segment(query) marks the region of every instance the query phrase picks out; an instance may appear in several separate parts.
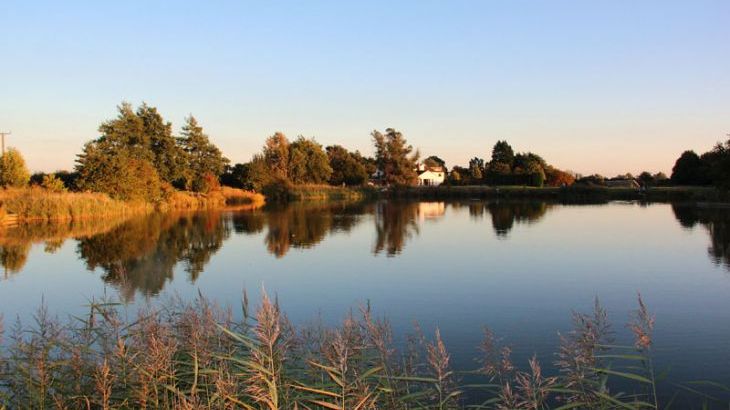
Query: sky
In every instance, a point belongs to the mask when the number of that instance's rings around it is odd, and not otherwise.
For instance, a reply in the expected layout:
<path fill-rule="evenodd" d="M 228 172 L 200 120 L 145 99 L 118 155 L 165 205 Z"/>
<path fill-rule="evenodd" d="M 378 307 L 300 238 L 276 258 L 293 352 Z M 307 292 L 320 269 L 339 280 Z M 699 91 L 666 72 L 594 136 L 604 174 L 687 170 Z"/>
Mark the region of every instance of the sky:
<path fill-rule="evenodd" d="M 85 142 L 98 137 L 98 124 L 116 115 L 116 106 L 122 102 L 153 104 L 178 131 L 186 115 L 194 114 L 211 138 L 233 162 L 246 162 L 260 149 L 266 137 L 280 130 L 291 138 L 301 135 L 372 155 L 370 131 L 396 127 L 424 156 L 438 155 L 450 165 L 464 165 L 474 156 L 489 158 L 494 142 L 506 138 L 516 151 L 533 151 L 557 167 L 585 174 L 599 173 L 607 176 L 644 170 L 670 172 L 675 159 L 687 148 L 703 153 L 730 133 L 730 1 L 561 1 L 250 1 L 119 1 L 1 1 L 0 11 L 0 131 L 12 131 L 6 142 L 22 151 L 32 172 L 70 169 Z"/>

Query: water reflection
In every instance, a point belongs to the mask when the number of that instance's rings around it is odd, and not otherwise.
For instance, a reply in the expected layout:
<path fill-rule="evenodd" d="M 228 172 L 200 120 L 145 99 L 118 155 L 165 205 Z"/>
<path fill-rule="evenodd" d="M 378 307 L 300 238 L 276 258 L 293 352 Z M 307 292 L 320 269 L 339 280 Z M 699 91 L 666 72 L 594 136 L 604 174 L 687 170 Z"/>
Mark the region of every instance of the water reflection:
<path fill-rule="evenodd" d="M 506 202 L 502 201 L 490 202 L 472 201 L 468 206 L 470 216 L 475 219 L 482 219 L 486 214 L 490 214 L 493 230 L 498 237 L 505 238 L 509 232 L 513 229 L 515 223 L 524 223 L 528 224 L 533 223 L 542 218 L 553 205 L 543 202 L 529 202 L 525 201 L 515 202 Z"/>
<path fill-rule="evenodd" d="M 703 226 L 707 231 L 710 237 L 710 244 L 708 248 L 708 254 L 715 263 L 730 269 L 730 209 L 723 206 L 696 206 L 685 204 L 673 204 L 672 209 L 676 218 L 683 227 L 691 229 L 698 225 Z"/>
<path fill-rule="evenodd" d="M 79 240 L 77 251 L 90 270 L 101 268 L 104 273 L 101 279 L 117 288 L 124 300 L 132 300 L 137 291 L 146 296 L 156 295 L 161 291 L 167 282 L 173 279 L 174 268 L 179 262 L 183 263 L 189 280 L 194 282 L 209 261 L 212 255 L 220 249 L 223 243 L 230 235 L 230 227 L 224 223 L 221 212 L 206 212 L 180 215 L 176 214 L 155 214 L 131 219 L 107 232 Z"/>
<path fill-rule="evenodd" d="M 23 224 L 12 228 L 0 229 L 0 262 L 4 269 L 4 276 L 7 280 L 10 275 L 20 272 L 25 267 L 32 244 L 43 244 L 45 253 L 54 253 L 60 249 L 68 238 L 80 239 L 90 237 L 110 230 L 122 223 L 124 219 L 110 220 L 98 220 L 88 219 L 75 221 L 58 221 L 51 223 L 35 223 Z"/>
<path fill-rule="evenodd" d="M 35 224 L 0 230 L 0 259 L 6 279 L 23 270 L 35 243 L 41 245 L 46 253 L 56 253 L 70 237 L 75 240 L 76 252 L 88 269 L 102 271 L 102 280 L 118 289 L 123 299 L 130 301 L 138 294 L 149 297 L 158 294 L 173 277 L 178 267 L 185 272 L 188 281 L 195 282 L 211 259 L 232 234 L 260 237 L 261 248 L 277 258 L 283 258 L 293 249 L 311 249 L 329 236 L 347 233 L 358 227 L 372 232 L 371 252 L 375 255 L 396 256 L 405 251 L 409 243 L 423 231 L 429 223 L 440 221 L 447 214 L 468 213 L 472 224 L 488 223 L 497 238 L 506 239 L 515 227 L 521 224 L 531 224 L 543 218 L 557 205 L 543 202 L 478 201 L 440 202 L 378 201 L 374 202 L 354 202 L 301 203 L 244 211 L 154 214 L 116 221 L 81 221 L 73 223 Z M 730 268 L 730 220 L 727 209 L 674 204 L 672 208 L 679 223 L 686 228 L 705 226 L 710 237 L 709 255 L 717 263 Z"/>

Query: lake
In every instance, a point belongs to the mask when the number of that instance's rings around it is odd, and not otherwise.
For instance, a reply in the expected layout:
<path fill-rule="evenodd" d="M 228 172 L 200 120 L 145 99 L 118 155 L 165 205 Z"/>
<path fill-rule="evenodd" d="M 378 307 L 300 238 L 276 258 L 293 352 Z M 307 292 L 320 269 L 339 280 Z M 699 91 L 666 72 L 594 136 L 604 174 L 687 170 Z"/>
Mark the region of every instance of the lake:
<path fill-rule="evenodd" d="M 4 270 L 0 275 L 0 312 L 9 326 L 16 316 L 27 322 L 42 301 L 60 317 L 86 312 L 85 303 L 104 295 L 125 302 L 130 313 L 138 306 L 176 295 L 190 299 L 201 293 L 237 310 L 245 287 L 255 302 L 262 287 L 278 296 L 283 309 L 295 324 L 319 320 L 334 325 L 351 310 L 369 302 L 377 314 L 389 317 L 398 339 L 411 330 L 415 321 L 428 333 L 439 327 L 457 368 L 472 368 L 484 324 L 513 348 L 515 361 L 522 366 L 534 352 L 549 370 L 558 344 L 558 333 L 571 329 L 571 310 L 590 312 L 596 296 L 607 309 L 619 342 L 632 343 L 626 324 L 639 291 L 656 317 L 655 342 L 657 368 L 669 368 L 672 380 L 730 380 L 730 211 L 723 207 L 625 202 L 573 205 L 540 202 L 478 201 L 444 202 L 381 201 L 364 203 L 300 203 L 251 211 L 222 211 L 180 214 L 155 214 L 122 221 L 83 221 L 75 224 L 31 225 L 5 230 L 0 236 L 0 257 Z"/>

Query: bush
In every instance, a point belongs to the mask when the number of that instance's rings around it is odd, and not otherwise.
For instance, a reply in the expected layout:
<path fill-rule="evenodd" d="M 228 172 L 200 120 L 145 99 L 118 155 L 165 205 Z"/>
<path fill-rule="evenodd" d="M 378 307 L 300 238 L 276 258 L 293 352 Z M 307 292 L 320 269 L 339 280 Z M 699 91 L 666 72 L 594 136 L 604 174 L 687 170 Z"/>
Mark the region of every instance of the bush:
<path fill-rule="evenodd" d="M 26 186 L 30 179 L 30 175 L 23 158 L 19 151 L 13 148 L 9 148 L 4 155 L 0 156 L 0 185 L 4 187 L 19 187 Z"/>

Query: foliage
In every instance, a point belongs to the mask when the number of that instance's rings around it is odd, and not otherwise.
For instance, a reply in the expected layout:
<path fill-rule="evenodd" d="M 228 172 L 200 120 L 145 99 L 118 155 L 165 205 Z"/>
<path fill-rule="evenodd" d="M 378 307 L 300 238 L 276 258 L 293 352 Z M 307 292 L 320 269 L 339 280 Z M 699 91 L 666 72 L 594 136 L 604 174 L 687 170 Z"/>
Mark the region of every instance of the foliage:
<path fill-rule="evenodd" d="M 354 154 L 349 152 L 343 147 L 339 145 L 335 145 L 326 147 L 326 152 L 329 160 L 329 164 L 332 171 L 328 182 L 333 185 L 343 185 L 352 186 L 361 185 L 367 182 L 369 175 L 363 163 Z"/>
<path fill-rule="evenodd" d="M 68 191 L 63 181 L 54 174 L 49 174 L 44 176 L 40 186 L 52 192 L 63 192 Z"/>
<path fill-rule="evenodd" d="M 301 136 L 289 145 L 289 160 L 288 173 L 290 181 L 295 184 L 320 184 L 325 183 L 329 180 L 333 170 L 329 162 L 329 158 L 320 144 L 313 139 L 307 139 Z"/>
<path fill-rule="evenodd" d="M 393 128 L 387 128 L 384 135 L 375 129 L 371 134 L 373 140 L 376 152 L 375 158 L 378 168 L 382 173 L 383 182 L 388 185 L 414 185 L 417 181 L 416 167 L 419 156 L 418 151 L 414 151 L 413 147 L 409 145 L 401 133 Z"/>
<path fill-rule="evenodd" d="M 288 174 L 289 168 L 289 160 L 290 156 L 289 149 L 289 142 L 285 135 L 281 132 L 277 132 L 268 138 L 267 137 L 263 150 L 263 158 L 268 169 L 270 177 L 274 179 L 287 180 L 289 176 Z"/>
<path fill-rule="evenodd" d="M 506 141 L 500 140 L 494 146 L 492 150 L 491 161 L 493 163 L 499 163 L 508 165 L 511 169 L 514 161 L 514 152 L 511 146 Z"/>
<path fill-rule="evenodd" d="M 677 185 L 704 185 L 709 184 L 710 180 L 707 174 L 705 165 L 700 157 L 693 151 L 685 151 L 677 160 L 672 170 L 671 178 L 673 183 Z"/>
<path fill-rule="evenodd" d="M 186 168 L 182 173 L 186 179 L 186 186 L 196 192 L 208 192 L 213 184 L 211 178 L 217 179 L 219 175 L 223 174 L 225 168 L 229 161 L 223 156 L 218 148 L 210 142 L 208 136 L 203 132 L 203 128 L 199 125 L 196 119 L 192 115 L 186 118 L 186 122 L 182 129 L 181 137 L 179 139 L 179 143 L 182 150 L 185 154 Z"/>
<path fill-rule="evenodd" d="M 155 108 L 144 104 L 135 111 L 129 103 L 122 103 L 118 108 L 118 117 L 100 124 L 100 137 L 86 144 L 77 159 L 76 170 L 79 176 L 74 185 L 79 189 L 105 193 L 117 199 L 141 199 L 151 202 L 160 201 L 171 184 L 186 188 L 206 189 L 207 185 L 203 179 L 212 174 L 216 179 L 222 172 L 227 161 L 208 139 L 194 117 L 187 118 L 180 138 L 172 136 L 172 125 L 164 120 Z"/>
<path fill-rule="evenodd" d="M 4 154 L 5 155 L 0 156 L 0 186 L 5 187 L 19 187 L 26 186 L 30 179 L 30 175 L 25 163 L 25 161 L 19 151 L 14 148 L 8 148 Z"/>

